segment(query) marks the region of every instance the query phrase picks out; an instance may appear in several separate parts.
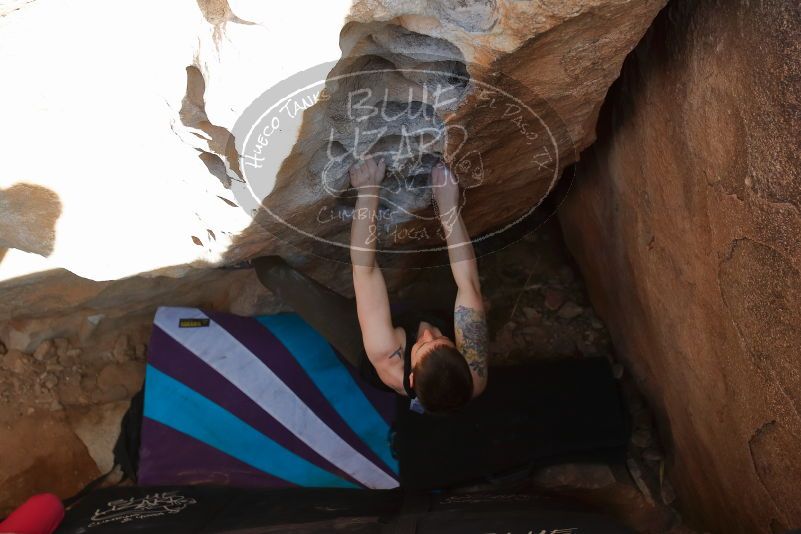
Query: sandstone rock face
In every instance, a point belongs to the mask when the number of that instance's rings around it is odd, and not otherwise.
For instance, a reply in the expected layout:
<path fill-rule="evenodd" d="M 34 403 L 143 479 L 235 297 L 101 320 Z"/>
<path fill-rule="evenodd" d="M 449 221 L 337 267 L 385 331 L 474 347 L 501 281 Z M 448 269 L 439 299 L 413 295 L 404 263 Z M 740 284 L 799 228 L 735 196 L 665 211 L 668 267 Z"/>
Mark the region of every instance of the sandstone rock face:
<path fill-rule="evenodd" d="M 798 4 L 778 1 L 717 3 L 678 0 L 668 6 L 629 59 L 602 112 L 598 134 L 600 142 L 581 156 L 574 189 L 559 214 L 566 238 L 586 276 L 593 302 L 612 332 L 615 344 L 661 414 L 661 431 L 672 446 L 669 471 L 676 484 L 680 507 L 714 532 L 782 532 L 801 523 L 801 359 L 801 239 L 801 154 L 798 82 L 801 72 L 801 11 Z"/>
<path fill-rule="evenodd" d="M 527 218 L 554 186 L 562 169 L 575 161 L 577 152 L 594 141 L 594 124 L 607 87 L 617 75 L 621 59 L 632 48 L 663 1 L 538 3 L 530 2 L 387 2 L 355 2 L 341 35 L 342 59 L 329 67 L 328 83 L 321 83 L 306 109 L 295 145 L 279 169 L 256 167 L 255 160 L 270 154 L 270 148 L 253 147 L 260 131 L 269 137 L 285 118 L 277 111 L 262 116 L 235 133 L 239 152 L 244 156 L 243 179 L 265 208 L 232 248 L 233 257 L 253 253 L 256 237 L 266 231 L 298 250 L 347 263 L 349 226 L 356 191 L 349 189 L 347 169 L 358 158 L 366 154 L 387 158 L 389 172 L 381 196 L 381 217 L 376 235 L 385 254 L 380 260 L 383 266 L 401 267 L 426 265 L 427 255 L 443 245 L 428 186 L 430 167 L 442 157 L 452 164 L 465 191 L 461 210 L 475 240 L 489 239 L 512 222 Z M 338 282 L 329 271 L 312 274 L 332 285 Z M 259 107 L 265 110 L 275 97 Z"/>
<path fill-rule="evenodd" d="M 424 230 L 432 225 L 428 170 L 437 157 L 451 157 L 470 188 L 463 214 L 473 235 L 488 233 L 529 213 L 553 187 L 560 171 L 593 141 L 597 110 L 624 60 L 665 0 L 575 0 L 567 2 L 375 0 L 307 0 L 281 3 L 238 0 L 118 3 L 100 1 L 19 0 L 0 10 L 0 62 L 5 77 L 16 82 L 0 88 L 0 144 L 7 155 L 0 178 L 0 342 L 6 346 L 0 383 L 0 424 L 21 429 L 0 444 L 0 458 L 8 448 L 39 440 L 35 424 L 18 425 L 21 417 L 54 419 L 76 448 L 48 467 L 55 478 L 84 481 L 98 474 L 85 460 L 102 470 L 110 462 L 103 450 L 110 441 L 92 432 L 107 433 L 141 380 L 150 318 L 158 305 L 199 306 L 245 314 L 275 311 L 279 305 L 257 282 L 252 272 L 213 269 L 267 253 L 285 254 L 298 267 L 339 291 L 350 292 L 350 266 L 320 260 L 341 257 L 343 248 L 331 254 L 257 210 L 261 203 L 336 243 L 346 240 L 350 220 L 346 170 L 354 152 L 397 145 L 405 126 L 431 126 L 436 144 L 410 146 L 421 158 L 418 166 L 395 163 L 396 180 L 416 186 L 384 194 L 383 203 L 406 209 L 381 231 L 382 246 L 393 249 L 416 244 L 409 224 L 429 216 Z M 281 128 L 282 142 L 269 154 L 268 186 L 248 205 L 239 193 L 247 182 L 243 140 L 234 135 L 239 119 L 266 90 L 299 71 L 333 60 L 327 95 Z M 342 116 L 349 89 L 370 87 L 375 105 L 382 101 L 396 113 L 433 108 L 430 89 L 438 85 L 452 87 L 455 98 L 427 119 L 389 120 L 386 132 L 354 142 L 354 119 Z M 15 462 L 0 464 L 0 479 L 20 485 L 0 506 L 8 506 L 38 485 L 26 486 Z M 446 124 L 460 124 L 467 136 L 437 137 Z M 545 120 L 526 130 L 523 108 Z M 519 110 L 508 108 L 496 91 L 515 95 Z M 338 163 L 322 178 L 332 146 Z M 315 224 L 322 209 L 332 217 L 323 229 Z M 434 231 L 420 242 L 437 244 Z M 76 488 L 57 487 L 63 497 Z"/>

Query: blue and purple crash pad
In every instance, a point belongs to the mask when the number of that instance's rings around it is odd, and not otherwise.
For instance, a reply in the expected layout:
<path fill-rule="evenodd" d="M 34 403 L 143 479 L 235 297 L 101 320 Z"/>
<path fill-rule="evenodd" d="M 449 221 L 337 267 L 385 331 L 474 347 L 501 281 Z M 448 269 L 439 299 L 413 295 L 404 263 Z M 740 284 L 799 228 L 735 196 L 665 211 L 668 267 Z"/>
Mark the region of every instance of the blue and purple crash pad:
<path fill-rule="evenodd" d="M 296 314 L 244 317 L 189 308 L 162 307 L 156 312 L 148 359 L 138 475 L 140 485 L 215 484 L 271 488 L 298 487 L 390 489 L 398 486 L 398 465 L 390 450 L 390 435 L 396 404 L 395 395 L 378 390 L 360 379 L 357 372 L 315 331 Z"/>

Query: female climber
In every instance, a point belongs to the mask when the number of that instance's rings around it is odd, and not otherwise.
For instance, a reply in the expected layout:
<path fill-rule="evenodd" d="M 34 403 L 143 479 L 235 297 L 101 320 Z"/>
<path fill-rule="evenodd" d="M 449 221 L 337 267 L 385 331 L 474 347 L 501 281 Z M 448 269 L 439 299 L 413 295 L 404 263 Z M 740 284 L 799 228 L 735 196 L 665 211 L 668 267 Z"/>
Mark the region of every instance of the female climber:
<path fill-rule="evenodd" d="M 456 287 L 452 319 L 439 316 L 429 310 L 413 309 L 403 313 L 392 314 L 383 274 L 376 261 L 376 230 L 374 214 L 378 208 L 380 187 L 385 175 L 385 162 L 367 158 L 350 168 L 351 186 L 358 191 L 355 214 L 351 233 L 351 259 L 358 318 L 361 329 L 365 355 L 383 384 L 402 395 L 417 398 L 427 412 L 436 413 L 453 412 L 484 391 L 487 381 L 487 328 L 474 250 L 459 210 L 459 186 L 453 173 L 442 161 L 434 167 L 431 174 L 432 191 L 447 242 L 451 270 Z"/>
<path fill-rule="evenodd" d="M 453 412 L 484 391 L 487 383 L 488 334 L 474 250 L 459 211 L 459 186 L 453 173 L 441 162 L 431 172 L 431 187 L 447 243 L 451 272 L 455 283 L 448 287 L 441 285 L 436 296 L 427 288 L 425 297 L 413 303 L 399 303 L 391 308 L 383 275 L 376 261 L 377 215 L 381 184 L 385 174 L 385 163 L 368 157 L 352 166 L 349 172 L 351 185 L 358 193 L 351 229 L 351 260 L 356 303 L 326 288 L 293 269 L 277 256 L 262 257 L 253 261 L 259 279 L 321 335 L 373 385 L 417 400 L 425 411 L 436 415 Z M 446 303 L 448 309 L 437 309 L 436 300 Z"/>

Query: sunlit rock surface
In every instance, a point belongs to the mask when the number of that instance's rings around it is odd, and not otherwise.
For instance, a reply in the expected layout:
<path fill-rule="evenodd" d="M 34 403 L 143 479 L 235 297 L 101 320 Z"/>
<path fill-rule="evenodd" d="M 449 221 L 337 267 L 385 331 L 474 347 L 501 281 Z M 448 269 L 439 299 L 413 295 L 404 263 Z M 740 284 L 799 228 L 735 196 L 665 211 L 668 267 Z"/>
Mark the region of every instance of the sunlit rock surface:
<path fill-rule="evenodd" d="M 188 266 L 219 262 L 234 236 L 249 224 L 249 214 L 230 206 L 224 199 L 233 200 L 213 151 L 226 144 L 222 138 L 243 108 L 268 87 L 296 71 L 339 56 L 338 35 L 350 4 L 345 1 L 271 3 L 210 0 L 168 2 L 120 3 L 86 0 L 71 2 L 40 0 L 23 4 L 0 19 L 0 61 L 6 82 L 0 90 L 0 141 L 6 155 L 0 179 L 0 204 L 26 183 L 51 196 L 50 209 L 30 213 L 24 224 L 45 235 L 7 240 L 6 235 L 20 220 L 0 212 L 0 246 L 11 248 L 0 265 L 0 280 L 60 267 L 92 280 L 112 280 L 140 273 L 161 272 L 179 276 Z M 193 98 L 200 98 L 201 108 L 194 106 Z M 302 16 L 313 8 L 316 17 Z"/>

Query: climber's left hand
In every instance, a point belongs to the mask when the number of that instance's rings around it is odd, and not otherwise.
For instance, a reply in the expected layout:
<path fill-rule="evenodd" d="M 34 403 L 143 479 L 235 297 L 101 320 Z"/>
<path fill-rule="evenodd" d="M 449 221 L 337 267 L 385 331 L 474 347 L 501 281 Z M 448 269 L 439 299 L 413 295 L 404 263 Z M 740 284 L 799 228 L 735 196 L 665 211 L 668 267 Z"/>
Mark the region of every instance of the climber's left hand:
<path fill-rule="evenodd" d="M 385 159 L 381 158 L 378 162 L 369 155 L 367 158 L 354 164 L 349 170 L 351 186 L 359 190 L 367 190 L 374 189 L 381 185 L 385 175 L 386 169 Z"/>
<path fill-rule="evenodd" d="M 459 193 L 459 186 L 457 178 L 444 162 L 440 162 L 432 169 L 431 176 L 431 182 L 433 190 L 433 197 L 437 205 L 441 212 L 445 212 L 458 205 Z"/>

